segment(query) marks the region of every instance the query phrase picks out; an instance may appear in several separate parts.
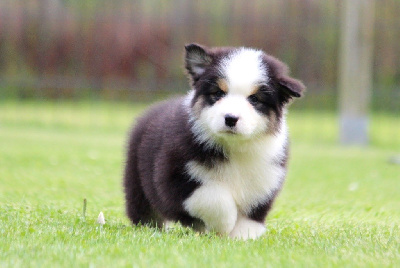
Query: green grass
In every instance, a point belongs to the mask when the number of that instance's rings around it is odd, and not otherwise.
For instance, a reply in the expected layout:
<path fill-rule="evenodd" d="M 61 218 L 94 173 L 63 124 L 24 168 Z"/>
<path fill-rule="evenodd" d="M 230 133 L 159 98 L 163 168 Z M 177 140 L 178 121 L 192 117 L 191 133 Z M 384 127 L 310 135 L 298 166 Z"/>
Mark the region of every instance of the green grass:
<path fill-rule="evenodd" d="M 292 138 L 292 151 L 288 179 L 266 223 L 267 232 L 261 239 L 254 241 L 235 241 L 210 234 L 202 235 L 178 226 L 168 233 L 144 227 L 132 227 L 124 214 L 121 178 L 126 133 L 134 117 L 147 106 L 139 104 L 90 102 L 0 102 L 0 267 L 76 267 L 115 267 L 119 266 L 150 267 L 282 267 L 302 266 L 309 267 L 400 266 L 400 165 L 389 164 L 388 158 L 400 154 L 400 129 L 399 116 L 379 114 L 373 116 L 371 122 L 371 146 L 363 148 L 337 146 L 336 116 L 331 112 L 293 111 L 288 117 Z M 104 211 L 106 223 L 102 229 L 95 223 L 99 211 Z M 86 219 L 82 216 L 83 198 L 88 200 Z"/>

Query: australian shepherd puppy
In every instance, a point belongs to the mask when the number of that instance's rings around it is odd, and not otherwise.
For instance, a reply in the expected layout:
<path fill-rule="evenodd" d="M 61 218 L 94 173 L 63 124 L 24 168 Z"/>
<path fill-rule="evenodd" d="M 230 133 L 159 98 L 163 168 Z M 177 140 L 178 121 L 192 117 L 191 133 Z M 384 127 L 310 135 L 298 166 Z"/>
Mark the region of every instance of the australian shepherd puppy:
<path fill-rule="evenodd" d="M 197 230 L 207 230 L 241 239 L 255 239 L 265 232 L 265 218 L 284 182 L 288 155 L 288 134 L 285 117 L 287 106 L 293 98 L 300 97 L 305 86 L 299 81 L 288 76 L 288 68 L 279 60 L 258 50 L 249 48 L 209 48 L 195 44 L 186 45 L 185 65 L 193 89 L 184 97 L 164 102 L 155 106 L 139 119 L 130 136 L 124 178 L 124 185 L 127 215 L 134 224 L 151 224 L 160 226 L 167 221 L 178 221 L 185 226 L 191 226 Z"/>

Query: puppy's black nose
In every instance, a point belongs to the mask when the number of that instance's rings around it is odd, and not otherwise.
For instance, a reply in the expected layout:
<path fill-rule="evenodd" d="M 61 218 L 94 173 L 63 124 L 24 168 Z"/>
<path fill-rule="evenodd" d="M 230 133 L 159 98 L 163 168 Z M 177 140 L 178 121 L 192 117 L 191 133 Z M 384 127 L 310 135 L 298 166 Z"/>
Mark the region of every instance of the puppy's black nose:
<path fill-rule="evenodd" d="M 229 127 L 234 127 L 239 119 L 239 117 L 229 114 L 225 115 L 225 125 Z"/>

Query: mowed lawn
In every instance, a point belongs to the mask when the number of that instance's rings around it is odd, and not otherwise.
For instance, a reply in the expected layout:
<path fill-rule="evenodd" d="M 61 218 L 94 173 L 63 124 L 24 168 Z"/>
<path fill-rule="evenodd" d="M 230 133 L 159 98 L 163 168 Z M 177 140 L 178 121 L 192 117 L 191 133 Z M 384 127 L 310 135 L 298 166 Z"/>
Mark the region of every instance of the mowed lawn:
<path fill-rule="evenodd" d="M 290 111 L 289 122 L 292 144 L 288 177 L 284 188 L 267 220 L 267 233 L 257 241 L 237 241 L 211 234 L 199 234 L 178 225 L 168 232 L 142 227 L 132 227 L 124 214 L 121 180 L 127 132 L 135 117 L 148 106 L 141 104 L 90 102 L 18 102 L 2 101 L 0 105 L 0 267 L 176 267 L 392 267 L 400 267 L 400 165 L 393 163 L 400 154 L 400 118 L 394 115 L 374 114 L 371 119 L 371 146 L 362 148 L 338 146 L 337 141 L 337 119 L 334 113 L 317 111 Z M 105 214 L 106 224 L 101 228 L 95 223 L 100 210 Z M 83 198 L 87 200 L 86 219 L 82 214 Z"/>

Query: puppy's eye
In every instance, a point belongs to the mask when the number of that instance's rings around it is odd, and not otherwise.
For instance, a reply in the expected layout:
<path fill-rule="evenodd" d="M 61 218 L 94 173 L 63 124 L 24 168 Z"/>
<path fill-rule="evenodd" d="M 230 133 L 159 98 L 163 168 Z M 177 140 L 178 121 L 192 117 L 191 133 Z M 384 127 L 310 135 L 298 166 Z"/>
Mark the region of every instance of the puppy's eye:
<path fill-rule="evenodd" d="M 220 89 L 218 89 L 218 90 L 212 93 L 212 95 L 219 99 L 223 97 L 223 95 L 224 97 L 226 93 Z"/>
<path fill-rule="evenodd" d="M 254 105 L 255 103 L 256 105 L 259 101 L 258 97 L 256 95 L 252 95 L 248 97 L 249 102 Z"/>

